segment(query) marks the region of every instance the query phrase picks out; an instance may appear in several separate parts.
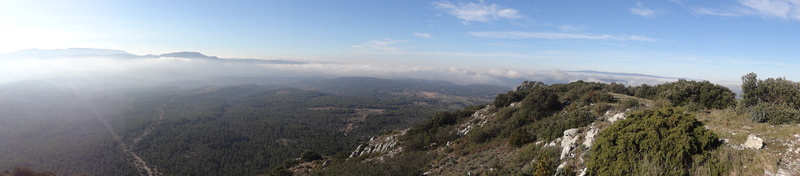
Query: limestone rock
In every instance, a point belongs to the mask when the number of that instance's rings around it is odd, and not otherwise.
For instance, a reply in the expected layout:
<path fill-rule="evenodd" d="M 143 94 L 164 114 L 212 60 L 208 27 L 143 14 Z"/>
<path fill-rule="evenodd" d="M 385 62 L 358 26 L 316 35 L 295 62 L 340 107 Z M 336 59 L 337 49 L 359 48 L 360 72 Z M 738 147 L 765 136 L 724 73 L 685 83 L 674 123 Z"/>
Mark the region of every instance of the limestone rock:
<path fill-rule="evenodd" d="M 574 129 L 569 129 L 564 131 L 564 135 L 562 140 L 561 143 L 562 151 L 560 157 L 561 160 L 565 159 L 573 148 L 576 147 L 576 143 L 578 139 L 576 135 L 578 131 L 577 127 Z"/>
<path fill-rule="evenodd" d="M 613 116 L 609 118 L 608 119 L 609 122 L 614 123 L 616 121 L 620 120 L 625 119 L 625 113 L 618 113 Z"/>
<path fill-rule="evenodd" d="M 587 148 L 591 148 L 592 145 L 595 137 L 598 134 L 599 130 L 593 126 L 591 126 L 589 131 L 586 134 L 585 139 L 583 143 L 583 145 L 587 147 Z"/>
<path fill-rule="evenodd" d="M 763 139 L 756 136 L 752 134 L 750 134 L 747 139 L 748 140 L 744 143 L 744 147 L 750 149 L 760 149 L 764 146 L 763 141 Z"/>
<path fill-rule="evenodd" d="M 518 86 L 513 89 L 514 92 L 520 92 L 532 89 L 533 88 L 540 86 L 544 86 L 545 84 L 541 82 L 535 81 L 525 81 L 520 85 Z"/>

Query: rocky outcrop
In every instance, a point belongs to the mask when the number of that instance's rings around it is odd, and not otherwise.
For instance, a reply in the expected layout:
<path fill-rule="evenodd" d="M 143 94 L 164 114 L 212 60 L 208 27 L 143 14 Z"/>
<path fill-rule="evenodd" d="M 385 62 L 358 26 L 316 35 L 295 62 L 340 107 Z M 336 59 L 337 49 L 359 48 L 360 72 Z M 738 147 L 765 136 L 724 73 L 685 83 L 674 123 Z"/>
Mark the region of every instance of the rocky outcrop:
<path fill-rule="evenodd" d="M 563 138 L 561 142 L 562 151 L 560 157 L 561 160 L 563 160 L 569 155 L 571 150 L 577 147 L 577 142 L 578 138 L 577 134 L 579 129 L 575 128 L 573 129 L 569 129 L 563 132 L 564 136 L 561 138 Z"/>
<path fill-rule="evenodd" d="M 541 86 L 545 86 L 545 84 L 541 82 L 535 81 L 524 81 L 523 83 L 513 89 L 513 92 L 521 92 L 529 90 L 533 88 Z"/>
<path fill-rule="evenodd" d="M 599 133 L 599 129 L 597 129 L 593 124 L 587 132 L 583 144 L 583 145 L 587 147 L 587 148 L 591 148 L 592 145 L 594 140 L 595 140 L 595 136 Z"/>
<path fill-rule="evenodd" d="M 612 116 L 606 119 L 613 124 L 615 122 L 619 120 L 621 120 L 626 119 L 625 114 L 626 113 L 619 112 L 621 113 L 617 113 Z M 606 112 L 606 116 L 607 116 L 611 113 L 610 112 L 611 111 Z"/>
<path fill-rule="evenodd" d="M 545 145 L 545 146 L 556 147 L 560 147 L 561 151 L 560 159 L 562 162 L 558 167 L 558 169 L 564 169 L 568 164 L 572 164 L 575 172 L 580 173 L 580 175 L 584 175 L 586 171 L 584 160 L 593 143 L 601 129 L 598 126 L 609 126 L 607 125 L 599 125 L 595 123 L 612 123 L 619 120 L 624 119 L 626 114 L 623 112 L 618 112 L 608 111 L 599 119 L 604 119 L 609 122 L 595 122 L 587 126 L 565 130 L 562 137 L 556 139 Z M 584 149 L 578 150 L 579 147 Z"/>
<path fill-rule="evenodd" d="M 349 158 L 353 158 L 369 154 L 378 153 L 384 154 L 377 157 L 377 159 L 382 160 L 384 156 L 394 157 L 397 153 L 402 152 L 402 147 L 399 142 L 398 138 L 406 133 L 409 130 L 407 129 L 398 133 L 386 135 L 375 137 L 373 137 L 367 142 L 358 146 L 355 151 L 350 154 Z"/>
<path fill-rule="evenodd" d="M 479 110 L 472 114 L 470 120 L 465 123 L 460 124 L 458 128 L 458 133 L 463 136 L 468 134 L 473 128 L 485 125 L 488 121 L 492 114 L 488 114 L 488 111 L 491 106 L 492 105 L 488 105 L 484 108 Z M 513 107 L 515 103 L 512 103 L 512 107 Z"/>
<path fill-rule="evenodd" d="M 752 134 L 750 134 L 747 139 L 748 140 L 744 143 L 743 147 L 750 149 L 756 149 L 756 150 L 760 149 L 764 146 L 763 141 L 763 139 L 756 136 Z"/>

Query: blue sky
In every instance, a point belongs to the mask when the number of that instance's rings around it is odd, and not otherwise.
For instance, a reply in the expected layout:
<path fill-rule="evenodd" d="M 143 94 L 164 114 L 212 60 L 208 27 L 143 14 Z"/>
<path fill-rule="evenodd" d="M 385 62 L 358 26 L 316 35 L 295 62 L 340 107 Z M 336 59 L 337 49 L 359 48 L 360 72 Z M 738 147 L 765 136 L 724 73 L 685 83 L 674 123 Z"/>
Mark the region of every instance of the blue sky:
<path fill-rule="evenodd" d="M 99 48 L 124 50 L 136 54 L 157 54 L 180 51 L 194 51 L 221 57 L 275 59 L 346 63 L 368 63 L 405 66 L 424 65 L 490 69 L 505 69 L 517 71 L 586 70 L 648 74 L 652 75 L 735 82 L 747 72 L 756 72 L 761 77 L 783 77 L 800 81 L 800 2 L 788 0 L 690 1 L 677 0 L 665 1 L 334 1 L 50 1 L 12 1 L 0 1 L 0 53 L 32 48 Z"/>

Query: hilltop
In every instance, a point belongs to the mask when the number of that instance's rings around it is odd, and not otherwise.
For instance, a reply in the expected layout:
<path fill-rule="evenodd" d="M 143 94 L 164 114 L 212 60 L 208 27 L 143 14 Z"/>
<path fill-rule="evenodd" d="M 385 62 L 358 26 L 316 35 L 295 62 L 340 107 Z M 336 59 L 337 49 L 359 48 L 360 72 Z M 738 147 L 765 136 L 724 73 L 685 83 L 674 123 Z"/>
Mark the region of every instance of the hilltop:
<path fill-rule="evenodd" d="M 577 82 L 547 85 L 540 82 L 526 82 L 506 94 L 500 94 L 491 104 L 468 107 L 462 110 L 438 113 L 426 121 L 407 129 L 374 137 L 358 146 L 348 155 L 327 156 L 319 160 L 287 162 L 272 171 L 271 175 L 291 174 L 298 175 L 569 175 L 799 175 L 800 129 L 797 125 L 797 107 L 787 103 L 796 100 L 797 92 L 787 91 L 780 93 L 771 90 L 794 90 L 800 84 L 782 79 L 757 80 L 754 73 L 744 76 L 743 99 L 735 99 L 732 91 L 725 87 L 704 82 L 682 80 L 653 86 L 646 85 L 633 87 L 616 84 Z"/>

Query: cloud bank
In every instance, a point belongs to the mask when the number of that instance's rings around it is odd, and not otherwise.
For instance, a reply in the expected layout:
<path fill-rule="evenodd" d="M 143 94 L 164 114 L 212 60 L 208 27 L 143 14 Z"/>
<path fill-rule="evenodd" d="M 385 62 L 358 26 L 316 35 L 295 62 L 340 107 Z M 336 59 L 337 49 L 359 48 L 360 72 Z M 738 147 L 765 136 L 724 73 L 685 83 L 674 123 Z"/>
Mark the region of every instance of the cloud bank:
<path fill-rule="evenodd" d="M 362 63 L 327 63 L 315 62 L 309 63 L 293 62 L 243 62 L 232 59 L 208 59 L 173 57 L 148 57 L 140 58 L 105 56 L 82 56 L 78 57 L 53 57 L 28 59 L 0 59 L 0 83 L 26 80 L 64 78 L 76 78 L 87 79 L 102 78 L 113 79 L 124 78 L 124 81 L 118 81 L 120 86 L 133 85 L 149 85 L 161 82 L 183 82 L 192 81 L 210 84 L 218 83 L 222 79 L 233 84 L 242 84 L 246 82 L 233 82 L 229 80 L 241 79 L 245 81 L 264 80 L 259 78 L 292 78 L 311 77 L 334 78 L 339 77 L 362 76 L 392 79 L 419 79 L 448 81 L 459 84 L 488 84 L 512 87 L 525 80 L 540 81 L 548 83 L 563 83 L 580 80 L 598 82 L 617 82 L 629 85 L 654 84 L 677 80 L 676 78 L 671 78 L 634 74 L 596 72 L 598 71 L 522 70 L 490 68 L 417 65 L 370 64 Z"/>

